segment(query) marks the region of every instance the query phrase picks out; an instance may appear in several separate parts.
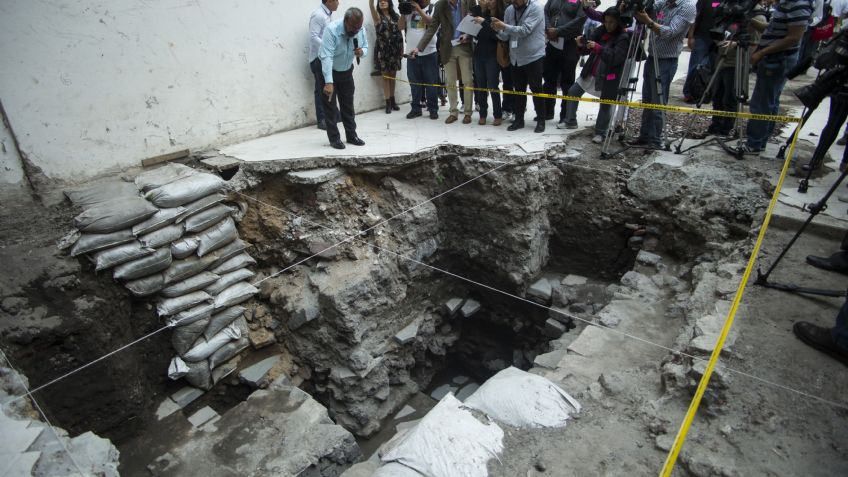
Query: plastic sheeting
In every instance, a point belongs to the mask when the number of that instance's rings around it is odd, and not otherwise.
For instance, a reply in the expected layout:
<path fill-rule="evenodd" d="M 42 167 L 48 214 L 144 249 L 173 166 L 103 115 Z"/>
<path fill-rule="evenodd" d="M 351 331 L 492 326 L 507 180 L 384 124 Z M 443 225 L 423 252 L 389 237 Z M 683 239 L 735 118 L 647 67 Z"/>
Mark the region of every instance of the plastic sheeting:
<path fill-rule="evenodd" d="M 580 411 L 581 406 L 575 399 L 549 380 L 543 377 L 522 371 L 512 366 L 501 371 L 487 381 L 465 401 L 465 406 L 482 411 L 497 421 L 514 427 L 525 428 L 564 427 L 572 414 Z"/>
<path fill-rule="evenodd" d="M 467 409 L 452 394 L 448 394 L 413 428 L 397 440 L 391 448 L 380 457 L 383 462 L 395 462 L 401 464 L 429 477 L 487 477 L 487 462 L 502 452 L 504 432 L 495 422 L 482 422 Z"/>

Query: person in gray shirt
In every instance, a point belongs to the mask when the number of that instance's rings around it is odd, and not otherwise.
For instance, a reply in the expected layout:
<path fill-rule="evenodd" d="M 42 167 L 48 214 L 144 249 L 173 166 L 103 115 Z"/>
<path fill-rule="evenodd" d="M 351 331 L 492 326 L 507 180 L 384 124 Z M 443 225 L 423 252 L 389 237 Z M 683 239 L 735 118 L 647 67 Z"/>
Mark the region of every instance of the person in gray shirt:
<path fill-rule="evenodd" d="M 504 22 L 492 18 L 492 28 L 497 32 L 500 39 L 509 43 L 509 51 L 515 91 L 519 93 L 515 98 L 514 108 L 515 120 L 508 130 L 513 131 L 524 127 L 524 115 L 526 107 L 526 98 L 523 94 L 529 85 L 532 93 L 542 93 L 543 68 L 545 52 L 545 21 L 543 8 L 538 0 L 514 0 L 512 5 L 506 9 Z M 545 132 L 545 102 L 543 98 L 533 96 L 537 116 L 536 133 Z"/>

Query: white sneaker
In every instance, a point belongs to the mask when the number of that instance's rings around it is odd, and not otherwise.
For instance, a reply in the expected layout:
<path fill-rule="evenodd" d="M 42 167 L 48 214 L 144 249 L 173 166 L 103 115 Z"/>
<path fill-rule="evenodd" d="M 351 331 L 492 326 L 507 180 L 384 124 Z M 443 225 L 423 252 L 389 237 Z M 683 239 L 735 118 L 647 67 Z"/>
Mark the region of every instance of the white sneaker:
<path fill-rule="evenodd" d="M 592 142 L 596 144 L 600 144 L 604 142 L 604 136 L 598 134 L 593 137 Z"/>
<path fill-rule="evenodd" d="M 560 120 L 556 125 L 556 128 L 559 129 L 564 129 L 566 128 L 566 124 L 564 120 Z"/>
<path fill-rule="evenodd" d="M 504 111 L 502 114 L 502 119 L 504 122 L 509 121 L 514 117 L 513 113 L 508 112 Z"/>

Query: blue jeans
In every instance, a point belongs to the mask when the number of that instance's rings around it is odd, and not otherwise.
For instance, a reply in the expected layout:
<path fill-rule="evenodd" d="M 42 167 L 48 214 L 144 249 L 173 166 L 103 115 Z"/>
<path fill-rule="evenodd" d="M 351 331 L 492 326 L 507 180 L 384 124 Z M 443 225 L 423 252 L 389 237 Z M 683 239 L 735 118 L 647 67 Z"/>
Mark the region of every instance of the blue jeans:
<path fill-rule="evenodd" d="M 756 65 L 756 83 L 750 101 L 750 112 L 754 114 L 763 114 L 774 115 L 778 114 L 780 95 L 786 82 L 786 72 L 796 64 L 797 60 L 797 54 L 786 56 L 780 54 L 767 56 Z M 750 120 L 747 127 L 747 146 L 754 150 L 762 150 L 765 146 L 774 129 L 774 121 Z"/>
<path fill-rule="evenodd" d="M 437 54 L 436 52 L 426 55 L 419 55 L 414 58 L 410 57 L 407 61 L 407 75 L 410 82 L 415 83 L 440 84 Z M 438 87 L 424 87 L 413 84 L 411 88 L 412 99 L 411 108 L 413 112 L 420 112 L 422 96 L 426 96 L 427 110 L 432 113 L 438 111 Z"/>
<path fill-rule="evenodd" d="M 654 74 L 654 57 L 649 57 L 644 68 L 642 96 L 642 102 L 652 104 L 667 104 L 670 86 L 678 65 L 678 58 L 658 59 L 659 74 Z M 639 139 L 649 145 L 660 146 L 662 141 L 663 123 L 663 111 L 643 109 Z M 658 76 L 661 83 L 662 103 L 660 100 L 656 82 Z"/>
<path fill-rule="evenodd" d="M 500 67 L 495 56 L 473 56 L 473 69 L 477 86 L 483 88 L 499 90 L 499 81 Z M 484 119 L 487 115 L 488 99 L 489 93 L 482 91 L 475 91 L 476 100 L 479 105 L 479 116 Z M 501 94 L 492 90 L 491 94 L 494 118 L 502 118 Z"/>
<path fill-rule="evenodd" d="M 595 135 L 605 135 L 607 131 L 611 118 L 611 104 L 601 104 L 595 126 Z M 565 120 L 566 124 L 577 124 L 576 116 L 579 103 L 578 101 L 566 101 Z M 574 82 L 567 92 L 567 96 L 577 97 L 581 97 L 585 92 L 578 82 Z"/>
<path fill-rule="evenodd" d="M 710 60 L 709 52 L 713 41 L 708 38 L 696 37 L 694 39 L 694 46 L 691 52 L 688 66 L 687 75 L 691 75 L 697 66 L 703 64 L 708 63 Z M 691 96 L 688 86 L 688 82 L 684 83 L 683 94 L 685 96 Z"/>

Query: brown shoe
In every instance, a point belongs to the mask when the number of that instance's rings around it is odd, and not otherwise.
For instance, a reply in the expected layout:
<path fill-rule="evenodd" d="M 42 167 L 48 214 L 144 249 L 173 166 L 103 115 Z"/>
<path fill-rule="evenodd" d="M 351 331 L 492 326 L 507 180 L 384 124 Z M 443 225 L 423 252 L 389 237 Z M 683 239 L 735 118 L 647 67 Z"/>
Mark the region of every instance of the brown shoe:
<path fill-rule="evenodd" d="M 480 117 L 478 123 L 480 125 L 485 125 L 486 123 L 486 118 L 484 117 Z"/>
<path fill-rule="evenodd" d="M 449 115 L 445 121 L 446 124 L 450 124 L 456 122 L 458 119 L 459 118 L 455 115 Z"/>
<path fill-rule="evenodd" d="M 465 115 L 462 122 L 464 123 L 462 124 L 470 124 L 472 121 L 471 115 L 467 115 L 469 114 Z"/>
<path fill-rule="evenodd" d="M 500 126 L 502 123 L 502 118 L 495 118 L 492 124 L 494 126 Z"/>

